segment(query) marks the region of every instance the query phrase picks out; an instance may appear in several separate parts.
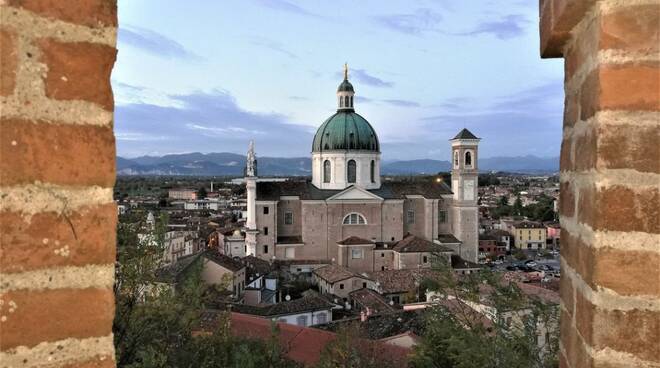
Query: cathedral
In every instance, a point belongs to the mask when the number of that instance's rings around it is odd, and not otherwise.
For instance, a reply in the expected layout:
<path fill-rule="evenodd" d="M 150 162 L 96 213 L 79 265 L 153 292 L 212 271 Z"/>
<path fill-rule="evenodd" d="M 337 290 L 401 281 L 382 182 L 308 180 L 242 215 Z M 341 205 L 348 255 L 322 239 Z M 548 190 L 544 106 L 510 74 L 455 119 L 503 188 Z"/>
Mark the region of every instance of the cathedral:
<path fill-rule="evenodd" d="M 246 253 L 264 259 L 324 261 L 361 272 L 420 267 L 428 265 L 428 255 L 434 252 L 446 252 L 471 262 L 477 262 L 478 238 L 478 208 L 477 204 L 478 146 L 480 139 L 465 128 L 451 140 L 452 175 L 451 188 L 441 178 L 424 182 L 398 181 L 383 181 L 380 176 L 381 154 L 378 136 L 371 124 L 355 111 L 354 102 L 355 91 L 345 66 L 343 80 L 337 90 L 337 112 L 325 120 L 318 129 L 312 141 L 312 179 L 305 181 L 263 181 L 258 179 L 256 154 L 252 142 L 249 149 L 246 168 L 247 216 L 245 227 Z"/>

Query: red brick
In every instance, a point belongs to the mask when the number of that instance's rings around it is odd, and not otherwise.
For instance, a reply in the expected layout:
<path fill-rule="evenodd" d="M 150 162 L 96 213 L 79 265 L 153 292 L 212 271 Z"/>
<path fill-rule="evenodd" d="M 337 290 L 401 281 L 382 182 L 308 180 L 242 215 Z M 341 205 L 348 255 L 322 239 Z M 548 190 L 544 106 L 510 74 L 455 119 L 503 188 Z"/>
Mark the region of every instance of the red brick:
<path fill-rule="evenodd" d="M 632 52 L 642 52 L 647 53 L 660 51 L 660 9 L 657 4 L 651 4 L 647 5 L 642 5 L 622 7 L 603 15 L 600 24 L 599 49 L 611 49 L 622 50 Z"/>
<path fill-rule="evenodd" d="M 634 169 L 641 172 L 660 173 L 660 133 L 660 126 L 647 126 L 635 125 L 633 120 L 630 125 L 615 125 L 601 126 L 599 130 L 598 159 L 600 168 L 615 169 Z"/>
<path fill-rule="evenodd" d="M 598 350 L 608 347 L 617 351 L 630 353 L 644 360 L 660 362 L 660 344 L 656 344 L 660 339 L 660 312 L 634 309 L 627 311 L 601 309 L 594 305 L 579 293 L 577 293 L 576 302 L 576 326 L 586 343 Z"/>
<path fill-rule="evenodd" d="M 83 266 L 89 264 L 112 264 L 115 259 L 115 248 L 117 212 L 115 203 L 96 207 L 86 207 L 65 216 L 54 213 L 38 213 L 31 217 L 29 221 L 23 218 L 22 214 L 7 212 L 0 212 L 0 269 L 6 273 L 20 272 L 50 267 L 65 266 Z M 61 254 L 61 249 L 66 247 L 68 253 Z"/>
<path fill-rule="evenodd" d="M 579 96 L 574 93 L 572 94 L 568 94 L 565 96 L 564 111 L 564 117 L 563 124 L 564 128 L 570 127 L 574 126 L 579 119 Z"/>
<path fill-rule="evenodd" d="M 608 288 L 622 295 L 647 295 L 660 296 L 660 256 L 655 252 L 650 252 L 626 250 L 619 250 L 611 248 L 603 248 L 593 252 L 593 271 L 589 278 L 592 280 L 592 288 L 596 285 Z"/>
<path fill-rule="evenodd" d="M 39 181 L 65 185 L 97 185 L 110 188 L 115 183 L 115 142 L 112 127 L 101 127 L 88 125 L 54 124 L 13 119 L 2 119 L 0 123 L 0 155 L 3 159 L 0 163 L 0 169 L 3 173 L 0 184 L 5 185 L 14 185 Z"/>
<path fill-rule="evenodd" d="M 637 65 L 600 66 L 589 75 L 583 84 L 580 91 L 581 96 L 580 103 L 581 119 L 586 120 L 600 110 L 622 110 L 655 111 L 660 110 L 660 67 L 656 62 L 647 64 Z"/>
<path fill-rule="evenodd" d="M 569 315 L 573 315 L 574 305 L 574 295 L 573 297 L 574 290 L 569 277 L 565 276 L 560 278 L 560 290 L 559 292 L 562 304 L 568 311 Z"/>
<path fill-rule="evenodd" d="M 116 0 L 74 0 L 70 1 L 52 0 L 9 0 L 8 5 L 19 7 L 37 14 L 44 17 L 87 26 L 92 27 L 117 26 Z"/>
<path fill-rule="evenodd" d="M 561 215 L 567 217 L 573 217 L 575 213 L 575 195 L 571 183 L 567 182 L 562 182 L 560 186 L 560 200 L 559 202 L 560 206 L 559 210 Z"/>
<path fill-rule="evenodd" d="M 114 313 L 114 296 L 111 289 L 58 289 L 39 291 L 14 291 L 3 294 L 1 298 L 3 300 L 2 315 L 7 317 L 0 330 L 0 350 L 5 350 L 20 346 L 32 347 L 44 341 L 55 341 L 68 338 L 82 338 L 102 336 L 106 336 L 111 332 Z M 9 311 L 11 301 L 17 306 L 13 312 Z"/>
<path fill-rule="evenodd" d="M 16 73 L 18 58 L 16 40 L 15 34 L 7 29 L 0 29 L 0 95 L 5 96 L 11 95 L 15 89 L 16 81 Z"/>
<path fill-rule="evenodd" d="M 42 53 L 42 61 L 48 65 L 48 72 L 45 78 L 46 93 L 48 97 L 60 100 L 84 100 L 100 104 L 104 108 L 111 111 L 113 107 L 113 98 L 110 83 L 110 74 L 116 58 L 116 49 L 105 45 L 82 42 L 70 43 L 64 43 L 48 39 L 44 39 L 39 42 Z"/>
<path fill-rule="evenodd" d="M 572 162 L 573 158 L 571 153 L 573 140 L 570 137 L 568 138 L 565 137 L 562 141 L 560 151 L 560 171 L 564 172 L 573 170 L 573 166 Z"/>
<path fill-rule="evenodd" d="M 595 167 L 597 162 L 597 149 L 598 137 L 594 128 L 587 128 L 583 134 L 575 135 L 574 138 L 574 155 L 570 165 L 571 170 L 582 171 L 586 171 Z"/>
<path fill-rule="evenodd" d="M 594 258 L 593 249 L 578 237 L 571 234 L 563 228 L 561 234 L 562 244 L 561 255 L 565 262 L 579 274 L 588 284 L 593 285 L 591 278 Z"/>
<path fill-rule="evenodd" d="M 633 231 L 652 233 L 660 233 L 660 196 L 657 188 L 641 189 L 634 190 L 621 186 L 613 186 L 597 189 L 593 187 L 581 189 L 577 212 L 579 221 L 587 224 L 596 230 Z"/>
<path fill-rule="evenodd" d="M 572 367 L 588 368 L 593 366 L 593 361 L 587 351 L 583 339 L 580 337 L 575 328 L 573 328 L 571 318 L 566 312 L 562 310 L 560 320 L 560 333 L 562 344 L 566 353 L 566 358 Z"/>
<path fill-rule="evenodd" d="M 561 57 L 565 43 L 569 40 L 572 29 L 581 21 L 585 14 L 594 4 L 596 0 L 549 0 L 541 2 L 540 11 L 540 25 L 541 53 L 542 57 Z"/>

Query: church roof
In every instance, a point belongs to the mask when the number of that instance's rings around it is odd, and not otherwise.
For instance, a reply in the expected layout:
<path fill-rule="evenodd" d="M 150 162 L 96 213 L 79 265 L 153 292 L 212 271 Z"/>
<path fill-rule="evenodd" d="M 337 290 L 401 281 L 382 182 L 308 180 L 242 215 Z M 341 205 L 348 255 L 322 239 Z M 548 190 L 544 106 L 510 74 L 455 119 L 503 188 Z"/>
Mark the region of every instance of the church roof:
<path fill-rule="evenodd" d="M 371 244 L 375 244 L 375 242 L 370 240 L 365 239 L 355 236 L 351 236 L 341 241 L 337 242 L 337 244 L 344 245 L 358 245 Z"/>
<path fill-rule="evenodd" d="M 451 252 L 451 249 L 445 247 L 434 243 L 425 239 L 415 236 L 411 234 L 407 234 L 403 239 L 399 241 L 394 245 L 393 250 L 394 250 L 400 253 L 430 252 Z"/>
<path fill-rule="evenodd" d="M 314 137 L 313 142 L 312 152 L 318 152 L 334 150 L 354 150 L 380 152 L 379 142 L 375 131 L 368 121 L 360 115 L 351 110 L 338 111 L 321 124 Z"/>
<path fill-rule="evenodd" d="M 479 138 L 475 136 L 475 135 L 465 128 L 461 130 L 453 139 L 479 139 Z"/>
<path fill-rule="evenodd" d="M 302 200 L 325 200 L 344 190 L 325 190 L 319 189 L 309 181 L 285 181 L 283 182 L 257 182 L 257 200 L 279 200 L 281 196 L 297 196 Z M 445 195 L 452 194 L 451 189 L 443 182 L 437 182 L 432 180 L 417 182 L 384 182 L 379 189 L 366 190 L 367 191 L 384 199 L 405 199 L 407 195 L 420 195 L 428 199 L 438 199 Z"/>

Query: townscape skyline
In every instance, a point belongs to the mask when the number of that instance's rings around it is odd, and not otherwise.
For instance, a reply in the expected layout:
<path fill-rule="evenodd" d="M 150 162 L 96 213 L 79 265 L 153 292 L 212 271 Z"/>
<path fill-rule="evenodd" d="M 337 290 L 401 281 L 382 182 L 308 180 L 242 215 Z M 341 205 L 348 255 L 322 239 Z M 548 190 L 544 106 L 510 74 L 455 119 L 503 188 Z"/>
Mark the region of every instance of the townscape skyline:
<path fill-rule="evenodd" d="M 349 77 L 356 90 L 356 111 L 365 117 L 379 133 L 384 160 L 436 159 L 448 160 L 449 140 L 464 126 L 484 138 L 481 157 L 521 156 L 556 157 L 559 151 L 563 97 L 561 60 L 538 60 L 537 4 L 518 0 L 499 2 L 422 1 L 381 4 L 376 2 L 316 4 L 279 0 L 260 0 L 225 3 L 190 2 L 162 7 L 157 1 L 119 2 L 118 58 L 112 79 L 116 102 L 115 126 L 118 156 L 128 157 L 196 152 L 228 152 L 244 154 L 249 140 L 256 140 L 258 155 L 274 157 L 306 157 L 309 153 L 314 132 L 336 108 L 334 92 L 341 80 L 344 61 L 350 66 Z"/>

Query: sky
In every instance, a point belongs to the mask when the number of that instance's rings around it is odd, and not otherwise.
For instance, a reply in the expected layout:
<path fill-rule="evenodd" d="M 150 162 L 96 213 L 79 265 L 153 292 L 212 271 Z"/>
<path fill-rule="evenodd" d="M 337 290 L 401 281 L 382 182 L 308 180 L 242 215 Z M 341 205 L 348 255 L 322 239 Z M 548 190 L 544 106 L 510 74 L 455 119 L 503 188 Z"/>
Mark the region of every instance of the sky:
<path fill-rule="evenodd" d="M 552 158 L 559 155 L 563 101 L 563 64 L 561 59 L 539 59 L 538 0 L 368 0 L 356 1 L 246 0 L 226 1 L 119 0 L 118 58 L 111 78 L 115 95 L 115 127 L 118 155 L 126 157 L 194 152 L 229 152 L 245 154 L 249 140 L 254 140 L 258 156 L 299 157 L 310 156 L 312 138 L 319 125 L 336 111 L 336 89 L 341 81 L 344 62 L 349 64 L 349 78 L 356 90 L 355 110 L 370 122 L 379 136 L 383 160 L 434 159 L 449 160 L 449 140 L 465 127 L 481 138 L 480 157 L 533 155 Z"/>

